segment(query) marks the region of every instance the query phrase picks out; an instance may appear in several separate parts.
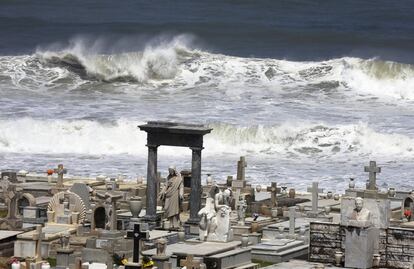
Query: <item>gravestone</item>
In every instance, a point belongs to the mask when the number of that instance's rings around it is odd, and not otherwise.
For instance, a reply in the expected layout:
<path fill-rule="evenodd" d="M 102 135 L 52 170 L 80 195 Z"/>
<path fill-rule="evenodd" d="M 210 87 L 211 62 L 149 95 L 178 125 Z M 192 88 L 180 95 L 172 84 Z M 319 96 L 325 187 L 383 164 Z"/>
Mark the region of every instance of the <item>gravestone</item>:
<path fill-rule="evenodd" d="M 311 212 L 308 212 L 308 216 L 313 217 L 317 217 L 318 213 L 319 213 L 318 208 L 319 197 L 319 193 L 323 193 L 323 189 L 319 189 L 318 186 L 318 182 L 313 182 L 311 188 L 308 187 L 307 191 L 312 193 L 312 208 Z"/>
<path fill-rule="evenodd" d="M 12 170 L 1 171 L 1 176 L 0 180 L 6 179 L 10 181 L 12 183 L 16 183 L 18 182 L 17 177 L 17 172 Z"/>
<path fill-rule="evenodd" d="M 140 249 L 141 239 L 149 240 L 149 233 L 147 229 L 146 230 L 142 229 L 142 225 L 145 228 L 149 228 L 145 225 L 139 224 L 135 224 L 134 226 L 134 230 L 132 231 L 128 231 L 127 234 L 126 238 L 131 239 L 133 239 L 134 250 L 133 251 L 133 262 L 138 264 L 139 260 Z"/>
<path fill-rule="evenodd" d="M 376 174 L 381 172 L 381 167 L 377 167 L 375 161 L 370 161 L 370 162 L 369 166 L 365 166 L 364 169 L 364 171 L 369 173 L 369 183 L 367 189 L 370 190 L 376 190 L 378 189 L 376 185 Z"/>
<path fill-rule="evenodd" d="M 82 200 L 87 210 L 88 210 L 91 208 L 90 201 L 90 187 L 84 183 L 81 183 L 75 182 L 70 189 L 70 191 L 77 194 Z"/>
<path fill-rule="evenodd" d="M 58 188 L 62 188 L 64 187 L 63 180 L 63 175 L 67 173 L 67 168 L 66 170 L 63 166 L 63 164 L 59 164 L 57 168 L 58 169 L 54 169 L 54 173 L 57 173 L 58 175 L 57 183 L 56 187 Z"/>
<path fill-rule="evenodd" d="M 277 185 L 277 183 L 276 182 L 272 182 L 270 187 L 267 187 L 267 191 L 271 193 L 271 208 L 277 207 L 277 193 L 281 192 L 280 191 L 280 187 L 278 190 Z"/>
<path fill-rule="evenodd" d="M 109 220 L 109 222 L 107 225 L 110 231 L 114 231 L 117 230 L 117 204 L 116 204 L 119 199 L 123 198 L 123 194 L 118 194 L 111 192 L 107 192 L 104 194 L 97 192 L 96 194 L 99 198 L 104 199 L 105 199 L 106 205 L 106 209 Z"/>

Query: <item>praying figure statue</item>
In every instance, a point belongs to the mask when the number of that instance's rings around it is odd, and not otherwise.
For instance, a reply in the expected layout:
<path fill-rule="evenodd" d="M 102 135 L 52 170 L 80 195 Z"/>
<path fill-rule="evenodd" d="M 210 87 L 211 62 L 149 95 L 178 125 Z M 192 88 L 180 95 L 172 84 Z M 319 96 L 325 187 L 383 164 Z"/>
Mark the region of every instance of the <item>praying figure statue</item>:
<path fill-rule="evenodd" d="M 184 191 L 183 179 L 179 173 L 174 166 L 170 166 L 168 170 L 169 170 L 169 174 L 167 178 L 167 184 L 164 186 L 159 195 L 159 199 L 163 202 L 163 208 L 168 219 L 170 223 L 170 228 L 175 229 L 180 227 L 180 205 L 183 199 Z"/>
<path fill-rule="evenodd" d="M 363 198 L 359 197 L 355 198 L 355 207 L 353 211 L 349 217 L 348 224 L 348 226 L 363 227 L 367 227 L 371 225 L 371 212 L 367 209 L 363 207 L 364 203 Z"/>

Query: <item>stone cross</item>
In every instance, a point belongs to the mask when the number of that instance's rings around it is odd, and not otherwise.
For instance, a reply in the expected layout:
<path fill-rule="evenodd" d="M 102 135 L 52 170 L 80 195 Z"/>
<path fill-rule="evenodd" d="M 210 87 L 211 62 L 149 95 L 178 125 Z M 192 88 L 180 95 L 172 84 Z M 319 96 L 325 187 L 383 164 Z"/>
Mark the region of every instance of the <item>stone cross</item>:
<path fill-rule="evenodd" d="M 139 224 L 135 224 L 134 226 L 134 230 L 132 231 L 127 231 L 127 237 L 125 238 L 132 239 L 133 239 L 134 248 L 133 253 L 133 261 L 134 263 L 138 263 L 139 262 L 140 244 L 140 240 L 143 239 L 148 240 L 149 238 L 149 232 L 147 231 L 143 231 L 141 226 L 143 225 Z"/>
<path fill-rule="evenodd" d="M 289 207 L 289 233 L 290 235 L 294 235 L 295 233 L 295 207 L 291 206 L 293 207 Z"/>
<path fill-rule="evenodd" d="M 323 193 L 323 189 L 319 189 L 318 186 L 318 182 L 313 182 L 311 188 L 308 187 L 307 191 L 310 192 L 308 191 L 312 192 L 312 212 L 313 214 L 317 214 L 318 212 L 318 202 L 319 196 L 318 198 L 318 193 Z"/>
<path fill-rule="evenodd" d="M 109 204 L 110 208 L 112 211 L 112 213 L 110 217 L 110 221 L 109 226 L 111 231 L 117 230 L 117 221 L 116 204 L 118 200 L 123 198 L 123 194 L 117 194 L 109 192 L 107 192 L 104 194 L 99 193 L 97 192 L 96 194 L 99 198 L 104 199 L 105 199 L 107 204 Z"/>
<path fill-rule="evenodd" d="M 66 170 L 63 166 L 63 164 L 59 164 L 57 169 L 54 169 L 54 172 L 58 174 L 57 187 L 61 188 L 61 187 L 65 186 L 63 184 L 63 175 L 67 173 L 67 168 Z"/>
<path fill-rule="evenodd" d="M 36 232 L 33 234 L 32 239 L 32 240 L 36 241 L 36 262 L 40 262 L 42 260 L 41 251 L 41 245 L 42 241 L 45 237 L 45 233 L 43 232 L 42 231 L 42 227 L 41 225 L 37 225 L 36 228 Z"/>
<path fill-rule="evenodd" d="M 247 166 L 247 162 L 246 164 L 245 157 L 243 156 L 241 156 L 240 159 L 237 164 L 237 180 L 245 180 L 245 169 Z"/>
<path fill-rule="evenodd" d="M 271 208 L 273 208 L 277 206 L 277 201 L 276 197 L 278 192 L 280 192 L 280 188 L 277 188 L 277 184 L 276 182 L 272 182 L 270 187 L 267 187 L 267 191 L 271 193 Z"/>
<path fill-rule="evenodd" d="M 365 166 L 364 169 L 364 171 L 369 173 L 369 182 L 368 189 L 371 190 L 377 190 L 376 181 L 376 174 L 381 172 L 381 167 L 377 167 L 375 161 L 370 161 L 369 166 Z"/>
<path fill-rule="evenodd" d="M 188 255 L 186 259 L 184 259 L 180 260 L 180 266 L 184 266 L 188 269 L 200 269 L 201 263 L 202 262 L 198 260 L 194 260 L 194 259 L 193 255 Z"/>

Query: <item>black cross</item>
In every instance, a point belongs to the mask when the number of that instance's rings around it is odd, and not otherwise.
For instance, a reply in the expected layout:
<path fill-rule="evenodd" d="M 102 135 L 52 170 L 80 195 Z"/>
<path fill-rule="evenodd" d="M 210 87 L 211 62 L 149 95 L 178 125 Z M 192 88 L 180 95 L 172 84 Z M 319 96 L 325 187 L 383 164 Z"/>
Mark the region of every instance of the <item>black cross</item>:
<path fill-rule="evenodd" d="M 149 238 L 149 232 L 147 231 L 142 231 L 141 226 L 145 226 L 140 224 L 135 224 L 134 226 L 134 230 L 132 231 L 127 231 L 127 235 L 126 238 L 135 240 L 134 241 L 133 260 L 134 263 L 138 263 L 139 261 L 139 256 L 140 240 L 143 239 L 148 240 Z"/>

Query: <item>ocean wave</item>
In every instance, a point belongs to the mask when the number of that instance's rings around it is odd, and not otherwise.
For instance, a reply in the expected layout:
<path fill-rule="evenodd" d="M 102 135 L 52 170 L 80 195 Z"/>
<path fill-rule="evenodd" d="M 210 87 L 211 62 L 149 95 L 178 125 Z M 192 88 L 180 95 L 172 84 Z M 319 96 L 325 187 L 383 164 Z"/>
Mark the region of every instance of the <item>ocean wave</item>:
<path fill-rule="evenodd" d="M 205 156 L 213 156 L 220 154 L 249 155 L 250 154 L 267 156 L 272 155 L 287 157 L 309 158 L 314 156 L 331 158 L 335 156 L 370 156 L 401 158 L 414 158 L 414 138 L 403 134 L 378 132 L 364 123 L 333 126 L 324 124 L 302 123 L 288 123 L 272 126 L 250 126 L 246 127 L 220 123 L 209 124 L 213 129 L 212 133 L 205 136 Z M 85 120 L 40 120 L 29 118 L 23 118 L 16 120 L 0 120 L 0 152 L 58 154 L 67 153 L 93 155 L 112 155 L 117 154 L 146 155 L 146 133 L 141 131 L 136 127 L 139 123 L 129 120 L 119 120 L 115 122 L 101 122 Z M 162 147 L 161 153 L 166 155 L 189 154 L 188 148 Z"/>
<path fill-rule="evenodd" d="M 50 88 L 61 86 L 71 89 L 88 82 L 99 81 L 108 83 L 123 82 L 142 85 L 139 89 L 154 89 L 167 86 L 175 90 L 203 87 L 207 89 L 221 90 L 227 94 L 232 94 L 232 89 L 247 91 L 258 87 L 274 91 L 297 90 L 312 92 L 319 89 L 322 94 L 335 90 L 356 98 L 372 97 L 414 101 L 414 65 L 405 64 L 377 59 L 364 59 L 348 57 L 315 62 L 299 62 L 276 59 L 246 58 L 218 54 L 193 48 L 189 36 L 181 35 L 170 39 L 152 42 L 135 51 L 106 53 L 101 53 L 98 42 L 92 45 L 80 39 L 73 40 L 70 45 L 62 49 L 52 48 L 39 49 L 34 55 L 0 57 L 0 70 L 3 76 L 9 77 L 13 84 L 19 87 L 34 88 Z"/>

